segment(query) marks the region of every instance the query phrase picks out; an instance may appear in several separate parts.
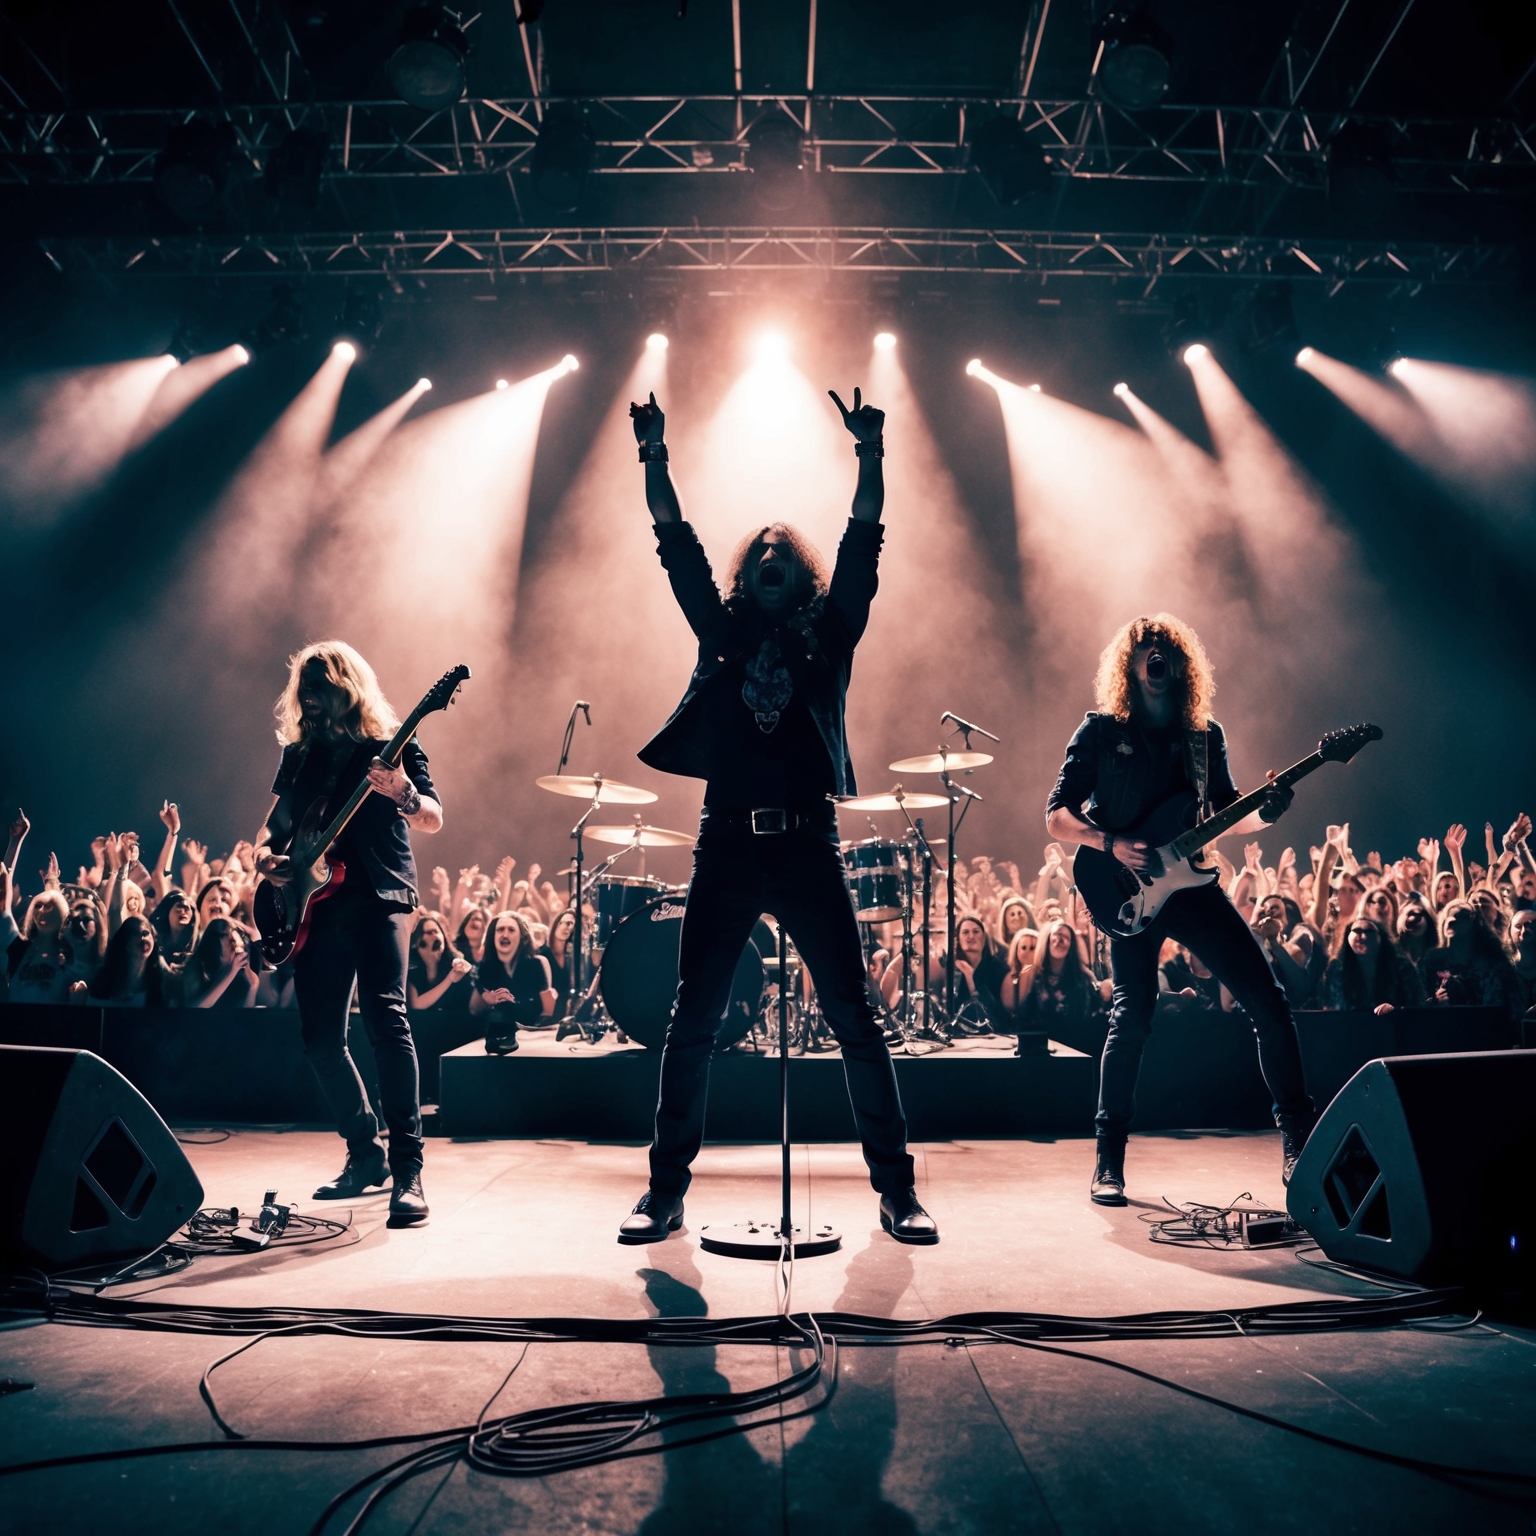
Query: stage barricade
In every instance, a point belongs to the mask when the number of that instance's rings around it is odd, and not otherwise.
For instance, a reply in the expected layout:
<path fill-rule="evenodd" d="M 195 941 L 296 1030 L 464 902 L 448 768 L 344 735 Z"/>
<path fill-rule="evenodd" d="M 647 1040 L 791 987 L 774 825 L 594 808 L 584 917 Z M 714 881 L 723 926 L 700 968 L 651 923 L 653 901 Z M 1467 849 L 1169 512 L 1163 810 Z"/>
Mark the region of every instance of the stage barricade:
<path fill-rule="evenodd" d="M 119 1068 L 166 1118 L 179 1123 L 327 1125 L 328 1113 L 302 1052 L 296 1012 L 255 1009 L 129 1009 L 8 1005 L 0 1007 L 0 1043 L 88 1048 Z M 600 1050 L 555 1041 L 551 1031 L 524 1032 L 525 1048 L 508 1057 L 487 1056 L 467 1015 L 413 1015 L 425 1100 L 440 1102 L 437 1133 L 644 1141 L 650 1136 L 660 1055 L 636 1048 Z M 914 1140 L 1091 1134 L 1097 1084 L 1096 1058 L 1064 1047 L 1024 1058 L 963 1046 L 921 1057 L 896 1057 L 898 1080 Z M 1272 1123 L 1251 1030 L 1241 1016 L 1198 1009 L 1187 1000 L 1164 997 L 1159 1003 L 1138 1089 L 1136 1131 L 1267 1127 Z M 1510 1048 L 1520 1044 L 1520 1029 L 1495 1009 L 1422 1008 L 1387 1014 L 1306 1012 L 1296 1016 L 1309 1085 L 1321 1109 L 1364 1062 L 1380 1056 Z M 712 1069 L 708 1125 L 712 1139 L 770 1142 L 778 1138 L 778 1065 L 773 1058 L 730 1052 L 716 1058 Z M 791 1132 L 796 1140 L 851 1140 L 854 1132 L 839 1058 L 835 1055 L 791 1059 Z M 349 1043 L 371 1092 L 375 1068 L 366 1035 L 355 1015 Z"/>

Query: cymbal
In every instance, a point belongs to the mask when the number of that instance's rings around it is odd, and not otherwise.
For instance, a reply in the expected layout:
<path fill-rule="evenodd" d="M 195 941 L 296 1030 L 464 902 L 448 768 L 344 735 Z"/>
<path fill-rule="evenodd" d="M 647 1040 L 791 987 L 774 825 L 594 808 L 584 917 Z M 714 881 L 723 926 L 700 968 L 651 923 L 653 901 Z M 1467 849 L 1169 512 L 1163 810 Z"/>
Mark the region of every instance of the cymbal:
<path fill-rule="evenodd" d="M 874 794 L 844 797 L 835 797 L 837 805 L 852 810 L 876 811 L 908 809 L 923 809 L 946 805 L 948 801 L 947 796 L 923 792 L 907 792 L 899 783 L 890 791 Z"/>
<path fill-rule="evenodd" d="M 948 771 L 962 771 L 994 762 L 993 754 L 977 751 L 958 751 L 946 754 L 938 753 L 916 756 L 899 760 L 888 765 L 890 771 L 906 773 L 932 773 Z"/>
<path fill-rule="evenodd" d="M 694 834 L 645 825 L 605 825 L 586 826 L 584 834 L 587 838 L 601 843 L 647 847 L 671 847 L 692 846 L 696 840 Z"/>
<path fill-rule="evenodd" d="M 587 799 L 598 798 L 609 803 L 620 804 L 644 804 L 654 802 L 660 798 L 655 792 L 595 775 L 546 775 L 536 779 L 537 786 L 548 791 L 567 796 Z"/>

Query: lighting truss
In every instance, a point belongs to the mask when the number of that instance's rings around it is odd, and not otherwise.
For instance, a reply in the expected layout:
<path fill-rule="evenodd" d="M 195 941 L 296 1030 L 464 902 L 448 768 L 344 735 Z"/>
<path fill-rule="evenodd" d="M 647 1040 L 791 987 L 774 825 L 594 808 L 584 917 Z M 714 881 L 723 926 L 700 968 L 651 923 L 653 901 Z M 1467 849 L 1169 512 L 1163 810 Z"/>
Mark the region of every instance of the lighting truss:
<path fill-rule="evenodd" d="M 1371 284 L 1414 293 L 1423 285 L 1489 282 L 1514 269 L 1513 247 L 1446 243 L 1298 240 L 1275 237 L 1148 234 L 1128 236 L 1055 232 L 827 227 L 679 228 L 663 227 L 440 230 L 367 235 L 310 233 L 278 237 L 49 240 L 43 249 L 60 268 L 268 277 L 280 274 L 344 277 L 370 271 L 392 278 L 474 277 L 496 285 L 533 275 L 704 273 L 718 274 L 963 273 L 1032 278 L 1047 283 L 1094 279 L 1120 284 L 1146 298 L 1165 276 L 1322 284 L 1331 295 L 1346 284 Z"/>
<path fill-rule="evenodd" d="M 1328 144 L 1346 122 L 1371 122 L 1391 134 L 1394 177 L 1403 191 L 1500 192 L 1536 167 L 1536 119 L 1400 117 L 1315 112 L 1298 106 L 1162 106 L 1130 114 L 1097 97 L 1062 99 L 873 95 L 703 95 L 560 98 L 560 104 L 584 111 L 595 137 L 594 175 L 741 174 L 750 130 L 766 116 L 792 118 L 804 135 L 808 168 L 825 174 L 960 175 L 969 167 L 968 129 L 978 115 L 1013 114 L 1062 177 L 1127 181 L 1224 183 L 1320 189 L 1327 186 Z M 299 123 L 325 129 L 336 149 L 328 175 L 340 178 L 495 176 L 517 169 L 530 157 L 551 98 L 470 99 L 431 115 L 391 101 L 236 106 L 225 109 L 256 169 L 283 134 Z M 168 128 L 190 115 L 185 110 L 61 110 L 0 112 L 0 183 L 54 185 L 148 180 Z"/>

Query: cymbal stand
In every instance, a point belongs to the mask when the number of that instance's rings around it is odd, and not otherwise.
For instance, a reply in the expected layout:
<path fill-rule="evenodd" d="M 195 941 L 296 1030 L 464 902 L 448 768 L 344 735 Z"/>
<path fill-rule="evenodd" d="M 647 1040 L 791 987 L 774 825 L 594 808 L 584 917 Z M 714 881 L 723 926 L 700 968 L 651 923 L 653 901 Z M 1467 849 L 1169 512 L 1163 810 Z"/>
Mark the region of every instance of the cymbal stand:
<path fill-rule="evenodd" d="M 980 801 L 983 797 L 953 780 L 946 766 L 940 770 L 940 779 L 949 800 L 948 811 L 946 886 L 946 909 L 945 1011 L 946 1021 L 953 1020 L 956 941 L 955 882 L 956 836 L 971 803 Z M 949 736 L 964 735 L 964 751 L 971 750 L 971 733 L 975 731 L 993 741 L 999 740 L 983 729 L 947 712 L 940 722 L 953 721 L 957 727 Z M 941 759 L 947 759 L 950 749 L 947 738 L 938 748 Z M 956 803 L 962 796 L 966 800 L 957 819 L 955 813 Z"/>
<path fill-rule="evenodd" d="M 576 998 L 582 995 L 584 976 L 584 952 L 585 938 L 583 864 L 583 835 L 586 824 L 601 807 L 601 787 L 570 833 L 575 842 L 573 892 L 574 901 L 575 927 L 572 938 L 572 978 L 571 995 Z"/>
<path fill-rule="evenodd" d="M 922 870 L 922 969 L 920 982 L 915 991 L 911 986 L 910 951 L 916 948 L 910 941 L 911 910 L 915 903 L 915 893 L 910 892 L 904 916 L 904 962 L 909 965 L 905 975 L 904 1028 L 909 1045 L 914 1038 L 927 1038 L 948 1045 L 947 1033 L 934 1027 L 929 980 L 931 973 L 931 930 L 932 874 L 935 856 L 925 831 L 923 817 L 913 819 L 903 806 L 903 813 L 920 850 Z M 921 1000 L 921 1023 L 917 1023 L 919 996 Z"/>

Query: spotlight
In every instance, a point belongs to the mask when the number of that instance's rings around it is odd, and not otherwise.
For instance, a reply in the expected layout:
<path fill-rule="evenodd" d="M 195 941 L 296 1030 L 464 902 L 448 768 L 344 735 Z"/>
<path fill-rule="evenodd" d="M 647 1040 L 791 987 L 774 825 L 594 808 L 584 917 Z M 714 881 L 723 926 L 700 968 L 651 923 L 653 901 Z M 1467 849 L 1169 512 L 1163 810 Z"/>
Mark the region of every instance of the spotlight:
<path fill-rule="evenodd" d="M 1051 162 L 1016 119 L 1002 116 L 985 123 L 974 133 L 971 148 L 971 163 L 998 202 L 1005 206 L 1014 206 L 1033 196 L 1047 191 L 1051 185 Z"/>
<path fill-rule="evenodd" d="M 498 391 L 505 391 L 509 386 L 509 382 L 505 379 L 497 379 L 495 386 Z"/>
<path fill-rule="evenodd" d="M 787 340 L 782 334 L 775 332 L 766 332 L 757 339 L 755 351 L 759 361 L 765 362 L 780 361 L 787 358 L 789 349 Z"/>
<path fill-rule="evenodd" d="M 251 354 L 245 346 L 236 343 L 232 349 L 236 355 L 234 359 L 237 366 L 244 366 L 249 364 L 251 360 Z"/>
<path fill-rule="evenodd" d="M 280 140 L 268 158 L 264 176 L 266 193 L 277 200 L 310 209 L 319 207 L 320 185 L 330 146 L 329 134 L 319 129 L 302 126 L 291 130 Z"/>
<path fill-rule="evenodd" d="M 646 342 L 647 349 L 654 351 L 666 351 L 669 345 L 669 341 L 666 335 L 658 332 L 648 336 Z"/>
<path fill-rule="evenodd" d="M 239 138 L 231 124 L 197 119 L 174 126 L 167 133 L 165 147 L 154 161 L 153 186 L 156 197 L 169 212 L 186 223 L 199 223 L 214 211 L 242 154 Z"/>
<path fill-rule="evenodd" d="M 430 391 L 432 387 L 430 379 L 424 377 L 417 380 L 416 388 L 423 392 Z"/>
<path fill-rule="evenodd" d="M 787 114 L 775 110 L 750 128 L 745 158 L 760 202 L 767 208 L 777 210 L 791 206 L 799 194 L 803 180 L 804 141 L 800 128 Z"/>
<path fill-rule="evenodd" d="M 358 345 L 365 345 L 378 341 L 384 327 L 382 299 L 378 293 L 365 290 L 350 290 L 346 295 L 336 327 L 342 336 Z"/>
<path fill-rule="evenodd" d="M 1168 89 L 1171 45 L 1169 37 L 1150 15 L 1144 0 L 1109 0 L 1108 5 L 1093 7 L 1100 12 L 1093 30 L 1102 47 L 1097 78 L 1106 96 L 1115 104 L 1132 111 L 1150 109 L 1160 102 Z"/>
<path fill-rule="evenodd" d="M 1402 379 L 1411 371 L 1411 364 L 1408 358 L 1398 356 L 1389 363 L 1388 370 L 1395 378 Z"/>
<path fill-rule="evenodd" d="M 594 155 L 594 139 L 583 116 L 575 111 L 550 109 L 545 115 L 530 160 L 530 172 L 534 191 L 539 199 L 555 211 L 569 212 L 578 207 Z"/>
<path fill-rule="evenodd" d="M 400 99 L 422 111 L 440 111 L 461 100 L 465 89 L 465 60 L 470 49 L 459 16 L 437 0 L 431 0 L 408 10 L 401 25 L 400 42 L 386 64 L 387 76 Z"/>
<path fill-rule="evenodd" d="M 979 358 L 974 358 L 966 364 L 965 373 L 969 376 L 976 377 L 982 372 L 983 364 Z"/>
<path fill-rule="evenodd" d="M 296 287 L 292 282 L 285 280 L 274 284 L 271 304 L 264 317 L 241 338 L 249 353 L 255 357 L 284 342 L 298 339 L 306 334 L 305 318 Z"/>
<path fill-rule="evenodd" d="M 1030 392 L 1039 393 L 1041 392 L 1041 386 L 1037 383 L 1032 383 L 1028 388 Z"/>
<path fill-rule="evenodd" d="M 1181 358 L 1187 366 L 1209 356 L 1209 349 L 1205 344 L 1197 342 L 1185 348 Z"/>
<path fill-rule="evenodd" d="M 890 352 L 895 349 L 897 342 L 895 335 L 889 332 L 879 332 L 874 338 L 874 345 L 877 350 L 883 352 Z"/>
<path fill-rule="evenodd" d="M 332 355 L 350 363 L 355 360 L 357 353 L 356 347 L 350 341 L 342 340 L 333 344 Z"/>
<path fill-rule="evenodd" d="M 562 358 L 559 366 L 562 372 L 567 373 L 576 371 L 579 367 L 579 362 L 575 355 L 571 354 L 567 354 Z"/>
<path fill-rule="evenodd" d="M 169 351 L 162 355 L 162 361 L 168 365 L 168 372 L 182 366 L 182 359 L 178 357 L 173 353 Z"/>
<path fill-rule="evenodd" d="M 1124 398 L 1130 394 L 1129 386 L 1124 382 L 1119 382 L 1113 388 L 1113 392 L 1117 397 Z"/>
<path fill-rule="evenodd" d="M 1309 346 L 1300 349 L 1295 356 L 1295 364 L 1299 367 L 1306 367 L 1315 355 L 1314 349 Z"/>

